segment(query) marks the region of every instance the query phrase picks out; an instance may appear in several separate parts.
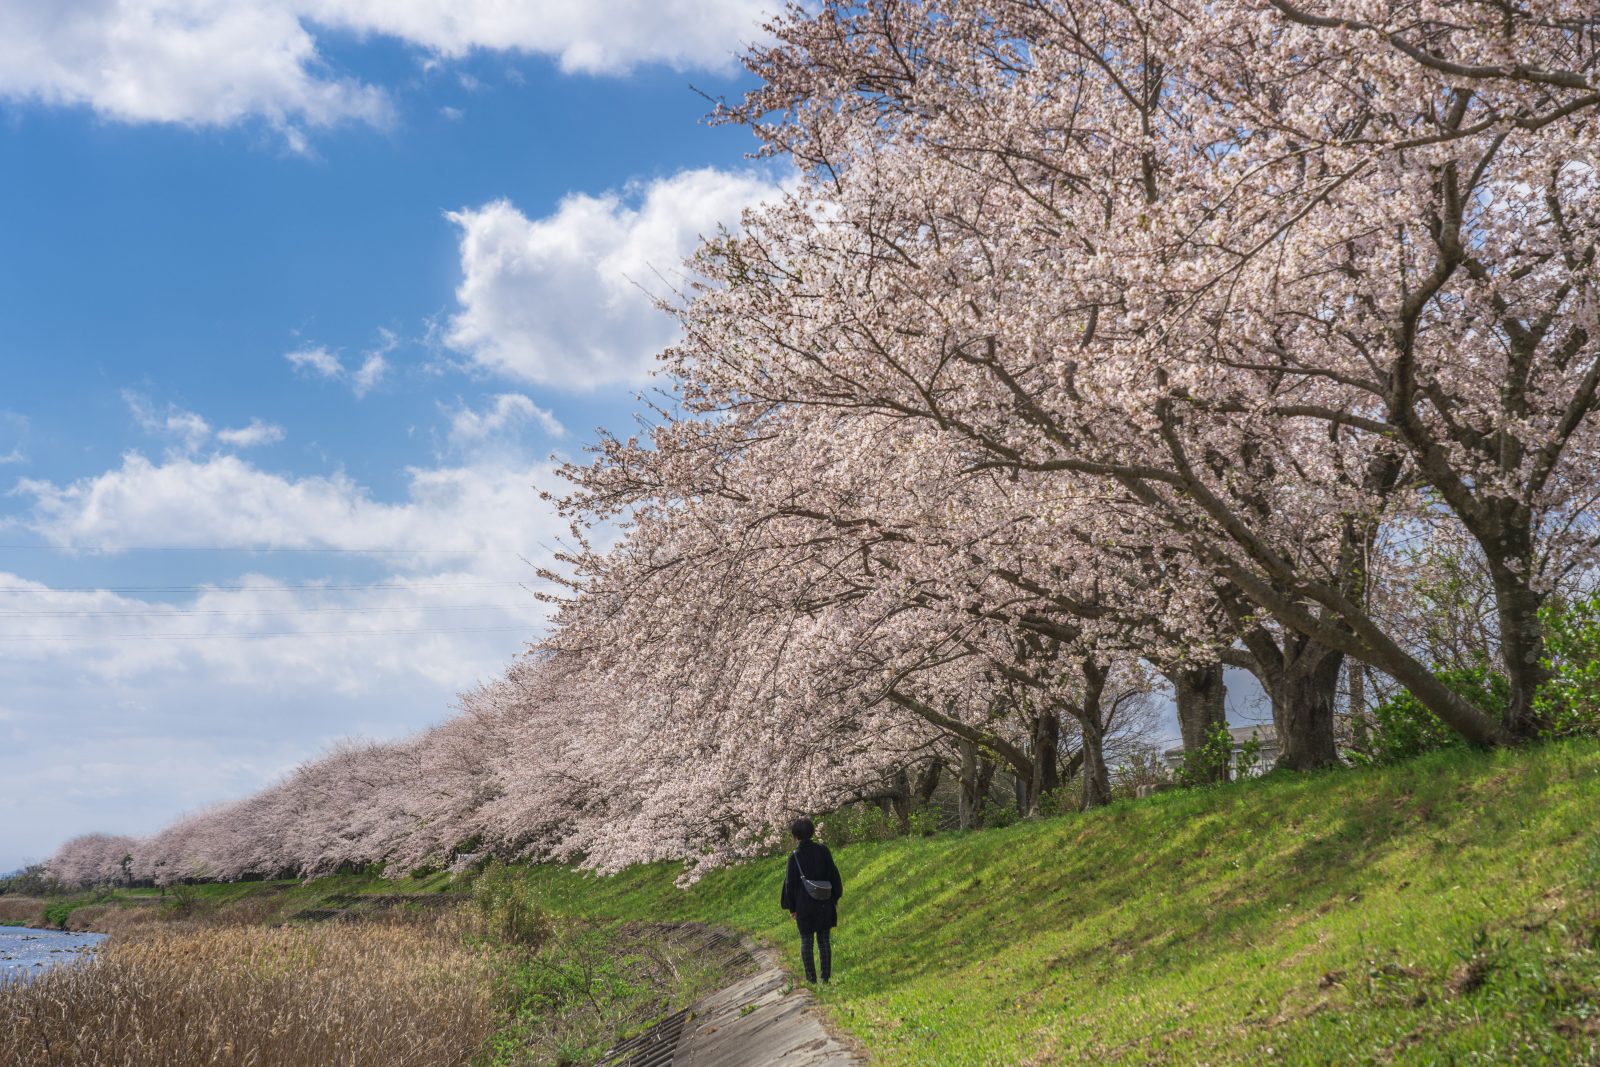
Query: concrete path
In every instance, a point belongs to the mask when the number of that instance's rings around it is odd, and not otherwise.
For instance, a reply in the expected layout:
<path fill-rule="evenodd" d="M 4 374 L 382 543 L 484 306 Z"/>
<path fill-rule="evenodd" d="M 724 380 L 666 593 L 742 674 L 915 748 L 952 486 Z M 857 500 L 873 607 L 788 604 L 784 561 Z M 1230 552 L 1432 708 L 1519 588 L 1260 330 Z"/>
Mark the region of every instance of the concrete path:
<path fill-rule="evenodd" d="M 864 1067 L 866 1060 L 829 1034 L 821 1024 L 811 994 L 804 988 L 791 988 L 792 978 L 780 967 L 776 952 L 740 938 L 752 964 L 749 975 L 717 991 L 608 1052 L 597 1067 L 849 1067 Z M 696 926 L 699 936 L 709 935 L 707 950 L 733 950 L 734 934 Z"/>
<path fill-rule="evenodd" d="M 789 989 L 792 979 L 779 965 L 774 951 L 745 942 L 756 964 L 756 973 L 702 999 L 691 1008 L 671 1063 L 676 1067 L 858 1067 L 866 1062 L 826 1032 L 813 1009 L 813 997 L 804 989 Z"/>

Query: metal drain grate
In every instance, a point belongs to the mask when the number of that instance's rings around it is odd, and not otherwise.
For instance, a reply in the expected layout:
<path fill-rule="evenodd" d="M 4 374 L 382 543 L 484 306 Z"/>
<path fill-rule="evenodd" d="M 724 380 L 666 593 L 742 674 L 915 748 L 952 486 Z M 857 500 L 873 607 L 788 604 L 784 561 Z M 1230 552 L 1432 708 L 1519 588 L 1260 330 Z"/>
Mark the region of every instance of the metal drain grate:
<path fill-rule="evenodd" d="M 669 1067 L 673 1060 L 680 1036 L 689 1013 L 685 1010 L 671 1015 L 642 1033 L 609 1049 L 593 1067 Z"/>

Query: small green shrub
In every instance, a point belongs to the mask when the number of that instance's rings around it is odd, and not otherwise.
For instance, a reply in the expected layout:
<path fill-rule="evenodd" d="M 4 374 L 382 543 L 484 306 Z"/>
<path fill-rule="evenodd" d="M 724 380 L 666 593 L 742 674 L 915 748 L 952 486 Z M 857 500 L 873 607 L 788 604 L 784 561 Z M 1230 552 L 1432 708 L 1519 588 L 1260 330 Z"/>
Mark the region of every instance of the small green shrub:
<path fill-rule="evenodd" d="M 1565 605 L 1548 604 L 1541 614 L 1545 630 L 1546 653 L 1543 663 L 1551 677 L 1535 696 L 1534 707 L 1547 736 L 1558 737 L 1600 733 L 1600 594 Z"/>
<path fill-rule="evenodd" d="M 890 840 L 903 835 L 899 821 L 894 814 L 868 804 L 857 803 L 845 806 L 819 819 L 817 824 L 819 839 L 833 847 L 862 842 Z"/>
<path fill-rule="evenodd" d="M 1243 743 L 1234 762 L 1234 775 L 1239 778 L 1253 777 L 1260 773 L 1263 768 L 1262 744 L 1257 734 L 1252 734 L 1250 738 Z"/>
<path fill-rule="evenodd" d="M 1429 711 L 1408 691 L 1403 691 L 1373 707 L 1367 752 L 1355 754 L 1356 762 L 1381 765 L 1401 762 L 1430 751 L 1463 745 L 1463 739 Z M 1503 715 L 1509 704 L 1509 684 L 1504 676 L 1485 665 L 1462 669 L 1441 671 L 1436 675 L 1446 686 L 1481 709 L 1497 717 Z"/>
<path fill-rule="evenodd" d="M 1180 786 L 1193 787 L 1226 780 L 1233 753 L 1233 738 L 1225 723 L 1216 723 L 1206 735 L 1203 743 L 1197 749 L 1185 751 L 1182 763 L 1176 771 L 1175 778 Z"/>
<path fill-rule="evenodd" d="M 1023 817 L 1014 803 L 998 803 L 991 798 L 985 798 L 982 807 L 980 824 L 986 828 L 1003 828 L 1017 823 Z"/>
<path fill-rule="evenodd" d="M 487 936 L 503 942 L 537 947 L 547 941 L 552 932 L 553 924 L 525 877 L 495 859 L 486 866 L 473 882 L 473 901 Z"/>

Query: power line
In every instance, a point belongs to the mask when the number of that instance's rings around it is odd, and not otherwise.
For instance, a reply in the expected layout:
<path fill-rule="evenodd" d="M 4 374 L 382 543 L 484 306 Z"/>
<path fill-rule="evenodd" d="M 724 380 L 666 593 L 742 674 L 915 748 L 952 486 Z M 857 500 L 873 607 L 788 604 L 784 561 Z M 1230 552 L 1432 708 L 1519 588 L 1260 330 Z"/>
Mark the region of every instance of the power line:
<path fill-rule="evenodd" d="M 318 614 L 398 614 L 412 612 L 457 611 L 524 608 L 531 606 L 528 602 L 507 602 L 492 604 L 455 605 L 417 605 L 377 608 L 351 607 L 317 607 L 286 610 L 237 611 L 199 609 L 184 609 L 129 611 L 87 611 L 53 610 L 23 611 L 0 610 L 0 619 L 89 618 L 127 618 L 236 617 L 240 618 Z"/>
<path fill-rule="evenodd" d="M 0 544 L 0 550 L 15 551 L 41 551 L 68 554 L 119 554 L 133 552 L 325 553 L 369 555 L 500 555 L 521 556 L 520 552 L 508 549 L 463 549 L 263 546 L 197 546 L 173 545 L 93 546 L 21 544 Z"/>
<path fill-rule="evenodd" d="M 528 633 L 529 625 L 481 627 L 368 630 L 296 631 L 239 633 L 231 634 L 203 633 L 150 634 L 142 635 L 122 634 L 100 635 L 0 635 L 0 641 L 35 642 L 49 642 L 53 641 L 95 643 L 109 641 L 147 641 L 275 638 L 286 637 L 353 637 L 516 632 Z"/>
<path fill-rule="evenodd" d="M 44 588 L 0 586 L 0 594 L 46 595 L 63 592 L 157 593 L 210 592 L 222 593 L 256 591 L 287 593 L 317 593 L 329 591 L 400 589 L 413 590 L 475 588 L 500 588 L 520 586 L 561 584 L 545 579 L 512 578 L 496 580 L 453 582 L 385 582 L 294 586 L 276 585 L 226 586 L 220 585 L 154 586 L 51 586 Z"/>

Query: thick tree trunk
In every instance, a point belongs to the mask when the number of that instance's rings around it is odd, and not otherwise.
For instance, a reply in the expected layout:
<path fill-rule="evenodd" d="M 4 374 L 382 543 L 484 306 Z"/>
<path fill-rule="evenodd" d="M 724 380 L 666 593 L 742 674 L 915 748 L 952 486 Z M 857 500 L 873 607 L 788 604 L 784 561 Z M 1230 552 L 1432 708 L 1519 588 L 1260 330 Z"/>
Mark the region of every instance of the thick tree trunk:
<path fill-rule="evenodd" d="M 1200 667 L 1179 667 L 1163 672 L 1172 686 L 1183 746 L 1186 751 L 1197 751 L 1217 726 L 1227 727 L 1225 707 L 1226 687 L 1222 663 Z M 1227 781 L 1228 769 L 1225 765 L 1214 769 L 1212 781 Z"/>
<path fill-rule="evenodd" d="M 959 740 L 958 745 L 960 753 L 958 815 L 959 827 L 964 830 L 975 829 L 978 825 L 981 813 L 981 796 L 978 783 L 979 761 L 977 745 L 971 741 Z"/>
<path fill-rule="evenodd" d="M 1109 671 L 1087 658 L 1082 665 L 1085 687 L 1082 699 L 1075 713 L 1082 737 L 1081 792 L 1081 805 L 1084 810 L 1108 804 L 1111 798 L 1109 774 L 1104 757 L 1104 743 L 1105 725 L 1102 704 L 1102 698 Z"/>
<path fill-rule="evenodd" d="M 977 816 L 975 825 L 981 827 L 983 820 L 983 806 L 986 802 L 993 784 L 993 779 L 997 769 L 996 762 L 980 755 L 977 785 Z"/>
<path fill-rule="evenodd" d="M 893 790 L 889 797 L 890 805 L 889 809 L 895 817 L 899 831 L 903 834 L 908 833 L 910 828 L 909 818 L 912 805 L 912 791 L 909 775 L 903 767 L 896 774 Z"/>
<path fill-rule="evenodd" d="M 1255 673 L 1270 697 L 1279 750 L 1277 767 L 1300 771 L 1316 770 L 1337 764 L 1338 755 L 1334 728 L 1338 682 L 1345 653 L 1306 636 L 1286 630 L 1278 637 L 1258 627 L 1243 637 L 1256 663 Z"/>
<path fill-rule="evenodd" d="M 1084 716 L 1080 721 L 1084 757 L 1082 774 L 1081 805 L 1084 810 L 1108 804 L 1111 799 L 1111 788 L 1108 769 L 1104 757 L 1104 733 L 1102 725 L 1089 716 Z"/>
<path fill-rule="evenodd" d="M 1366 713 L 1366 665 L 1356 660 L 1352 659 L 1347 661 L 1348 710 L 1354 747 L 1359 751 L 1367 751 L 1368 735 Z"/>
<path fill-rule="evenodd" d="M 1280 745 L 1278 766 L 1293 770 L 1315 770 L 1334 765 L 1337 761 L 1335 726 L 1337 684 L 1343 658 L 1343 653 L 1325 649 L 1318 656 L 1297 661 L 1294 668 L 1281 672 L 1271 692 L 1274 718 Z"/>
<path fill-rule="evenodd" d="M 1548 681 L 1549 673 L 1543 663 L 1545 652 L 1543 629 L 1539 616 L 1544 597 L 1528 585 L 1525 577 L 1514 572 L 1504 564 L 1491 562 L 1490 569 L 1494 588 L 1500 633 L 1502 665 L 1509 683 L 1509 702 L 1503 721 L 1506 732 L 1519 739 L 1535 738 L 1544 724 L 1534 709 L 1534 700 L 1540 688 Z"/>
<path fill-rule="evenodd" d="M 1034 721 L 1031 733 L 1033 768 L 1033 774 L 1028 785 L 1026 813 L 1031 816 L 1039 814 L 1042 799 L 1059 789 L 1058 752 L 1060 737 L 1060 718 L 1054 710 L 1040 713 Z"/>
<path fill-rule="evenodd" d="M 916 788 L 916 798 L 919 805 L 926 805 L 931 799 L 939 783 L 944 766 L 943 762 L 937 758 L 929 762 L 919 776 Z"/>

